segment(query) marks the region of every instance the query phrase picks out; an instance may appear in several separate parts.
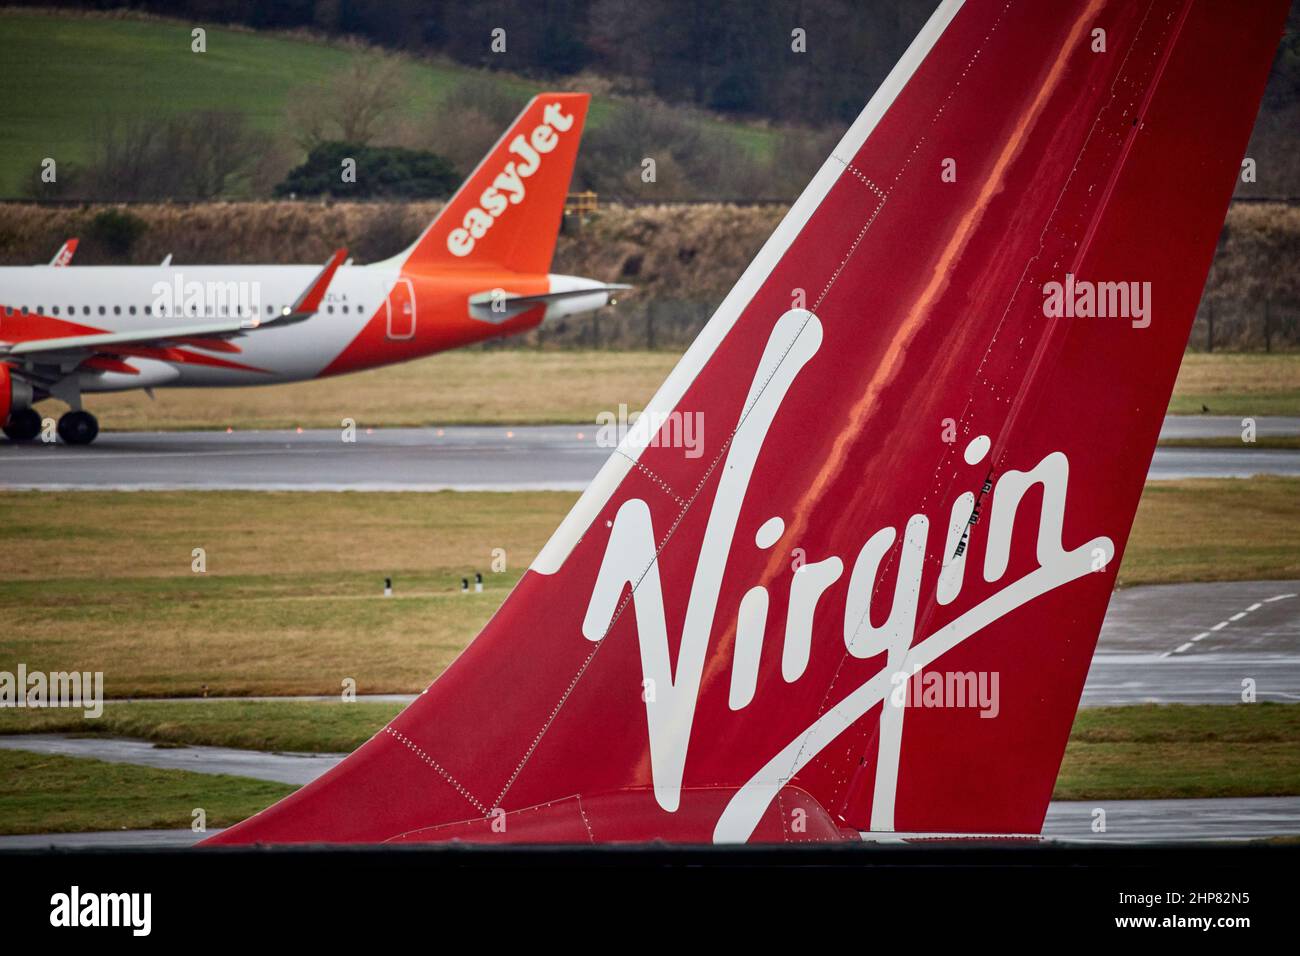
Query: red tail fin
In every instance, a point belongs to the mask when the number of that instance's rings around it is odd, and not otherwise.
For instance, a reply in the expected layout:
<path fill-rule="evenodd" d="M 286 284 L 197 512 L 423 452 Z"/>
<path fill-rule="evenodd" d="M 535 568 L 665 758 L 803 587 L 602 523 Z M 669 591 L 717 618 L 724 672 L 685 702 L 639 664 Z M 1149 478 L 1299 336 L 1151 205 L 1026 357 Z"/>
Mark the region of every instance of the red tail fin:
<path fill-rule="evenodd" d="M 214 841 L 539 840 L 817 840 L 860 830 L 1038 832 L 1286 8 L 1282 0 L 1243 10 L 1231 0 L 1011 0 L 945 2 L 715 315 L 627 438 L 483 633 L 415 703 L 329 775 Z"/>
<path fill-rule="evenodd" d="M 404 255 L 406 271 L 421 271 L 432 268 L 485 268 L 535 274 L 548 273 L 590 99 L 589 94 L 549 93 L 534 97 L 414 245 Z"/>

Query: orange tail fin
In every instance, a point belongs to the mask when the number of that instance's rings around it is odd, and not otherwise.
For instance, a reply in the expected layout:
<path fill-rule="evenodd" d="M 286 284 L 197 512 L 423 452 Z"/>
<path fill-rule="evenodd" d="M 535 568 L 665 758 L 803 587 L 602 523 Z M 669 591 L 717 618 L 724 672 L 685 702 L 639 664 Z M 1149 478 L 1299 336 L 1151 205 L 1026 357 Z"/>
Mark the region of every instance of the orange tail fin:
<path fill-rule="evenodd" d="M 500 269 L 523 273 L 548 273 L 590 99 L 589 93 L 545 93 L 534 97 L 413 246 L 403 254 L 405 271 L 424 271 L 435 268 Z"/>

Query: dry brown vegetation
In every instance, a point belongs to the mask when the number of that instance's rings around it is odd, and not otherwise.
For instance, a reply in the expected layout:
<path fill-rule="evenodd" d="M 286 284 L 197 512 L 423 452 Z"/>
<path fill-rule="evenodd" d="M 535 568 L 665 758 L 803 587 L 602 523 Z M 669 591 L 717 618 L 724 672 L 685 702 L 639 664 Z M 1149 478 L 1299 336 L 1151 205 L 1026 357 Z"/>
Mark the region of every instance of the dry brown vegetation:
<path fill-rule="evenodd" d="M 468 494 L 91 493 L 71 496 L 35 494 L 4 495 L 5 524 L 0 530 L 0 602 L 8 623 L 0 639 L 0 663 L 12 671 L 19 660 L 34 668 L 104 671 L 108 696 L 231 694 L 335 693 L 352 677 L 361 693 L 417 690 L 448 664 L 488 619 L 577 496 L 558 493 Z M 484 574 L 485 593 L 460 594 L 460 581 L 478 571 Z M 192 549 L 205 549 L 206 572 L 192 571 Z M 494 548 L 504 549 L 506 570 L 492 571 Z M 392 577 L 396 596 L 383 598 L 384 578 Z"/>
<path fill-rule="evenodd" d="M 704 205 L 606 206 L 584 225 L 569 221 L 558 245 L 553 271 L 634 284 L 637 292 L 626 297 L 617 311 L 547 329 L 541 334 L 549 346 L 679 348 L 689 343 L 785 213 L 781 205 Z M 127 255 L 117 256 L 93 238 L 92 220 L 103 208 L 12 204 L 0 206 L 0 263 L 27 264 L 46 261 L 68 236 L 92 236 L 77 253 L 80 265 L 118 261 L 149 264 L 172 252 L 176 263 L 323 262 L 334 248 L 345 244 L 360 263 L 390 256 L 410 244 L 441 206 L 436 202 L 396 203 L 328 203 L 284 201 L 182 205 L 143 204 L 124 207 L 146 227 Z M 1293 350 L 1300 342 L 1300 208 L 1281 204 L 1235 203 L 1230 210 L 1191 342 L 1197 349 L 1207 346 L 1212 315 L 1216 349 L 1262 349 L 1265 343 L 1264 306 L 1268 303 L 1271 347 Z M 514 342 L 537 342 L 536 333 Z"/>

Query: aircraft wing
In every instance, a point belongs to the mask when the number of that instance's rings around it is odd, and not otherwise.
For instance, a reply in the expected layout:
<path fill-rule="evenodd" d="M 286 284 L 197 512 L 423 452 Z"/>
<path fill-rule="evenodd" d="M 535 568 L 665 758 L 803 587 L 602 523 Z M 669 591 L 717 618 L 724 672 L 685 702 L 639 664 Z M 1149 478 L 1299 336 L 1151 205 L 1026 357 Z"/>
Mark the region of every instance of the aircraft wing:
<path fill-rule="evenodd" d="M 346 248 L 336 251 L 309 285 L 293 304 L 284 308 L 280 315 L 269 318 L 253 317 L 206 323 L 194 323 L 164 327 L 59 336 L 7 343 L 0 341 L 0 356 L 28 357 L 53 354 L 113 352 L 115 347 L 122 346 L 154 348 L 168 348 L 178 345 L 192 345 L 201 347 L 263 328 L 303 321 L 316 313 L 332 278 L 346 256 Z"/>
<path fill-rule="evenodd" d="M 0 343 L 0 356 L 27 356 L 53 352 L 62 353 L 81 351 L 102 351 L 118 345 L 165 347 L 196 339 L 229 337 L 260 327 L 257 319 L 246 319 L 200 325 L 196 324 L 130 331 L 64 336 L 25 341 L 7 345 Z"/>

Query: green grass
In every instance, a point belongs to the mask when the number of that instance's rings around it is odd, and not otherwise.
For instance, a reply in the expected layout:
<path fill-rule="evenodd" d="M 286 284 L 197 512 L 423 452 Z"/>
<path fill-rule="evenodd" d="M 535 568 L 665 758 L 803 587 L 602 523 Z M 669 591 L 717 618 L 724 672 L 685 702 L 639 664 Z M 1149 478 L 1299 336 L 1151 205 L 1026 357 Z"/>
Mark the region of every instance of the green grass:
<path fill-rule="evenodd" d="M 1077 715 L 1053 797 L 1057 799 L 1098 800 L 1300 795 L 1300 705 L 1263 703 L 1250 705 L 1156 705 L 1084 709 Z M 188 826 L 193 807 L 205 808 L 209 826 L 224 826 L 258 811 L 294 788 L 245 779 L 0 750 L 0 833 L 49 832 Z M 209 745 L 308 752 L 344 752 L 354 749 L 390 720 L 401 706 L 387 703 L 250 702 L 214 701 L 187 703 L 156 702 L 110 703 L 99 720 L 85 720 L 78 711 L 4 711 L 0 717 L 0 733 L 59 732 L 131 736 L 167 745 Z"/>
<path fill-rule="evenodd" d="M 131 829 L 179 829 L 191 826 L 193 809 L 203 808 L 208 828 L 228 826 L 257 812 L 296 789 L 292 786 L 225 775 L 210 775 L 177 770 L 163 770 L 87 759 L 4 750 L 0 752 L 0 832 L 11 834 L 58 832 L 77 832 Z"/>
<path fill-rule="evenodd" d="M 87 159 L 95 123 L 105 117 L 162 116 L 207 109 L 240 110 L 256 128 L 279 133 L 289 92 L 304 84 L 319 81 L 344 68 L 356 53 L 323 42 L 207 25 L 207 52 L 191 53 L 191 24 L 157 19 L 108 18 L 7 11 L 0 13 L 0 61 L 5 64 L 5 108 L 0 114 L 0 137 L 6 145 L 0 156 L 0 195 L 13 195 L 45 156 L 78 163 Z M 402 58 L 400 68 L 409 88 L 393 119 L 418 125 L 456 86 L 467 79 L 504 88 L 522 102 L 545 85 L 509 74 L 474 70 L 449 63 Z M 766 129 L 710 120 L 709 125 L 730 132 L 738 147 L 761 157 L 771 154 L 778 135 Z M 635 107 L 607 97 L 594 99 L 588 125 L 598 128 L 616 111 Z M 371 50 L 361 55 L 380 58 L 388 54 Z"/>
<path fill-rule="evenodd" d="M 1181 415 L 1211 414 L 1218 415 L 1267 416 L 1300 416 L 1300 391 L 1260 389 L 1251 391 L 1202 393 L 1194 392 L 1175 393 L 1168 408 L 1168 414 Z"/>
<path fill-rule="evenodd" d="M 1149 482 L 1145 487 L 1118 576 L 1120 586 L 1198 581 L 1272 580 L 1300 578 L 1300 479 L 1268 476 L 1245 479 L 1196 479 L 1168 482 Z"/>
<path fill-rule="evenodd" d="M 1256 449 L 1289 450 L 1300 449 L 1300 435 L 1281 435 L 1277 436 L 1258 436 L 1253 443 L 1247 443 L 1236 437 L 1228 436 L 1197 438 L 1164 439 L 1159 442 L 1160 447 L 1242 448 L 1247 450 Z"/>
<path fill-rule="evenodd" d="M 1054 793 L 1056 799 L 1100 800 L 1277 796 L 1300 795 L 1300 705 L 1263 703 L 1247 705 L 1152 705 L 1081 710 L 1077 716 Z"/>

